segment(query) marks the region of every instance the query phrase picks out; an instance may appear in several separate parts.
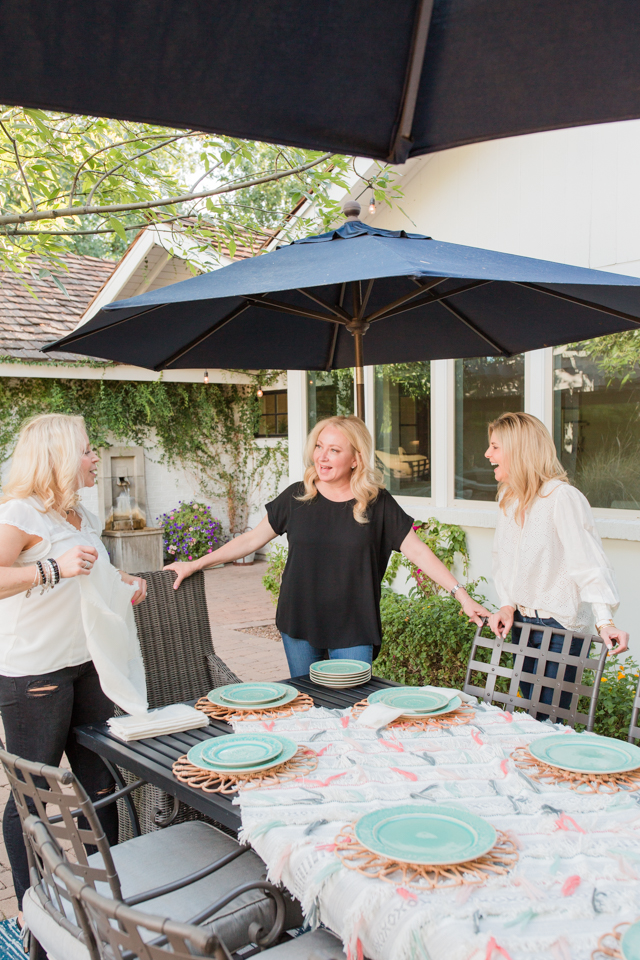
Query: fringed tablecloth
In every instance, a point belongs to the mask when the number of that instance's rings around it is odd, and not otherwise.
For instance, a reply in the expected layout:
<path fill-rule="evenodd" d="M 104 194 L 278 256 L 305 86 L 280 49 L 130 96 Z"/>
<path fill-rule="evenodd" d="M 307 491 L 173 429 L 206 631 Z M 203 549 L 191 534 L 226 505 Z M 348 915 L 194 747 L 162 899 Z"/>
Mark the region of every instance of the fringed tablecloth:
<path fill-rule="evenodd" d="M 242 839 L 249 841 L 268 865 L 270 879 L 283 882 L 301 902 L 310 925 L 322 922 L 342 938 L 350 958 L 380 960 L 587 960 L 601 935 L 623 920 L 636 920 L 640 906 L 640 793 L 581 794 L 561 786 L 537 784 L 519 771 L 510 757 L 513 750 L 541 736 L 568 729 L 481 704 L 471 725 L 433 732 L 373 730 L 356 727 L 348 712 L 314 708 L 309 713 L 273 722 L 237 723 L 236 732 L 268 731 L 285 735 L 320 752 L 319 763 L 313 775 L 277 787 L 241 792 Z M 516 840 L 520 859 L 508 876 L 491 877 L 484 885 L 418 892 L 366 877 L 343 866 L 332 846 L 339 829 L 368 812 L 404 802 L 453 804 L 479 815 Z"/>

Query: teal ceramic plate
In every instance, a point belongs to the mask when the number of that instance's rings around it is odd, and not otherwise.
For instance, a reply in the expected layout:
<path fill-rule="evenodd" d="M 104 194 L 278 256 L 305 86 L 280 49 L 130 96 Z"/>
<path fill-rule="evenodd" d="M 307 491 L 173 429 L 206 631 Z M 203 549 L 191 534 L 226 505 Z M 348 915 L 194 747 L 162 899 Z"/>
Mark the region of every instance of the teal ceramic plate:
<path fill-rule="evenodd" d="M 427 715 L 448 705 L 454 697 L 454 693 L 445 693 L 423 690 L 419 688 L 403 687 L 396 689 L 388 689 L 377 691 L 368 698 L 369 702 L 380 702 L 388 706 L 404 709 L 408 715 L 422 714 Z"/>
<path fill-rule="evenodd" d="M 446 714 L 457 709 L 462 705 L 462 701 L 459 696 L 455 696 L 451 701 L 442 708 L 422 714 L 417 712 L 406 715 L 408 719 L 412 719 L 429 718 Z"/>
<path fill-rule="evenodd" d="M 481 818 L 466 811 L 444 805 L 432 806 L 403 805 L 367 813 L 355 824 L 355 834 L 360 843 L 372 852 L 396 861 L 417 864 L 438 865 L 462 863 L 487 853 L 495 844 L 497 839 L 496 831 L 490 824 Z"/>
<path fill-rule="evenodd" d="M 298 749 L 298 745 L 287 737 L 273 737 L 282 743 L 282 751 L 278 756 L 267 761 L 243 767 L 231 768 L 208 761 L 203 755 L 211 746 L 210 740 L 205 741 L 191 748 L 187 755 L 187 759 L 195 766 L 204 770 L 228 774 L 233 773 L 239 773 L 258 772 L 278 765 L 292 758 Z"/>
<path fill-rule="evenodd" d="M 636 922 L 629 927 L 624 934 L 621 941 L 621 950 L 624 960 L 640 960 L 640 922 Z"/>
<path fill-rule="evenodd" d="M 529 752 L 537 759 L 552 766 L 578 773 L 613 774 L 630 771 L 640 767 L 640 748 L 617 739 L 589 734 L 558 734 L 532 741 L 528 746 Z"/>
<path fill-rule="evenodd" d="M 367 682 L 370 678 L 370 675 L 364 675 L 361 679 L 355 680 L 345 680 L 328 682 L 317 678 L 311 677 L 311 682 L 329 689 L 344 689 L 357 686 Z"/>
<path fill-rule="evenodd" d="M 358 675 L 370 669 L 372 665 L 364 661 L 347 659 L 335 659 L 333 660 L 325 660 L 316 662 L 311 665 L 310 671 L 320 675 L 335 676 L 341 676 L 349 674 L 354 675 Z"/>
<path fill-rule="evenodd" d="M 282 752 L 282 742 L 276 736 L 265 734 L 241 734 L 218 737 L 201 752 L 202 759 L 217 766 L 235 769 L 254 766 L 279 757 Z"/>
<path fill-rule="evenodd" d="M 297 697 L 299 692 L 296 688 L 285 684 L 280 685 L 285 688 L 287 692 L 283 697 L 275 701 L 271 701 L 266 703 L 250 704 L 231 703 L 226 700 L 220 695 L 221 691 L 225 691 L 234 686 L 220 687 L 210 691 L 207 695 L 207 699 L 215 705 L 229 709 L 240 711 L 248 711 L 264 709 L 271 709 L 283 706 L 289 703 Z"/>
<path fill-rule="evenodd" d="M 242 683 L 228 685 L 216 689 L 217 694 L 226 702 L 235 705 L 253 705 L 267 703 L 282 699 L 288 689 L 286 685 L 278 683 Z"/>

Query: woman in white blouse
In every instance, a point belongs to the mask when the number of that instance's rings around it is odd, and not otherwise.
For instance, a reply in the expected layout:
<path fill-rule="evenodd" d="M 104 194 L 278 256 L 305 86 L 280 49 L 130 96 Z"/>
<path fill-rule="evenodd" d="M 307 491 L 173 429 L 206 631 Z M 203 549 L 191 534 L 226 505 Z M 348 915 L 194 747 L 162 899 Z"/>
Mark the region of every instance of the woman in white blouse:
<path fill-rule="evenodd" d="M 540 420 L 526 413 L 505 413 L 489 426 L 490 443 L 484 456 L 491 462 L 498 485 L 499 510 L 493 549 L 493 577 L 500 604 L 500 610 L 489 618 L 489 625 L 498 636 L 506 636 L 514 623 L 531 623 L 579 631 L 591 631 L 593 623 L 609 649 L 617 654 L 628 648 L 628 634 L 615 626 L 613 619 L 619 600 L 612 569 L 605 555 L 588 501 L 568 480 L 566 473 L 558 460 L 552 438 Z M 540 647 L 542 633 L 532 631 L 528 645 Z M 526 658 L 524 671 L 535 672 L 535 658 Z M 560 652 L 561 638 L 551 640 L 550 650 Z M 552 689 L 542 690 L 542 702 L 551 702 Z M 548 676 L 556 677 L 557 664 L 548 663 Z M 528 698 L 532 685 L 522 683 L 522 692 Z M 567 667 L 567 680 L 571 682 L 570 672 L 576 668 Z M 518 641 L 519 631 L 516 626 L 514 642 Z"/>
<path fill-rule="evenodd" d="M 101 541 L 99 521 L 78 502 L 78 489 L 95 485 L 97 455 L 91 450 L 82 416 L 42 415 L 27 422 L 21 430 L 0 505 L 0 706 L 7 750 L 24 758 L 57 766 L 65 752 L 71 766 L 93 800 L 113 790 L 113 781 L 99 756 L 76 743 L 72 728 L 80 724 L 104 721 L 112 715 L 114 694 L 125 708 L 147 705 L 131 605 L 141 602 L 146 596 L 146 583 L 114 568 Z M 12 795 L 5 808 L 3 831 L 19 904 L 29 883 L 26 856 L 18 814 Z M 99 816 L 109 840 L 117 844 L 117 812 L 114 805 L 107 805 Z"/>

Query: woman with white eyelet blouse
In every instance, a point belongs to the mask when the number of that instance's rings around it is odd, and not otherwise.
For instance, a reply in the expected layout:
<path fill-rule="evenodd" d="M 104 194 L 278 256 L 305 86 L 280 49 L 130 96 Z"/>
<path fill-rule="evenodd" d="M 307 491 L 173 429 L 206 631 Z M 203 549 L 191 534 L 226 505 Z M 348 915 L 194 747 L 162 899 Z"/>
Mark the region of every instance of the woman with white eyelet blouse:
<path fill-rule="evenodd" d="M 101 541 L 99 521 L 79 503 L 78 489 L 95 485 L 97 457 L 90 447 L 82 417 L 43 414 L 27 422 L 21 430 L 0 505 L 0 711 L 4 725 L 6 750 L 25 759 L 57 766 L 64 753 L 92 800 L 113 790 L 113 781 L 99 756 L 78 744 L 72 732 L 76 725 L 104 721 L 113 715 L 114 700 L 127 712 L 143 712 L 147 707 L 145 682 L 132 607 L 146 598 L 146 583 L 114 568 Z M 26 855 L 16 804 L 11 796 L 4 811 L 3 832 L 19 905 L 29 883 Z M 110 843 L 117 843 L 117 811 L 114 803 L 101 810 L 100 818 Z"/>
<path fill-rule="evenodd" d="M 552 438 L 540 420 L 526 413 L 505 413 L 489 426 L 489 447 L 484 455 L 493 465 L 498 487 L 499 511 L 494 542 L 493 578 L 501 609 L 489 618 L 489 625 L 497 636 L 505 637 L 514 625 L 513 642 L 517 643 L 520 635 L 519 622 L 591 632 L 593 624 L 611 652 L 616 655 L 628 649 L 628 634 L 615 626 L 613 619 L 619 600 L 612 569 L 605 555 L 589 504 L 584 495 L 568 482 L 566 473 L 558 460 Z M 543 633 L 532 630 L 528 644 L 539 648 Z M 550 650 L 560 652 L 563 640 L 559 637 L 551 639 Z M 525 658 L 525 672 L 535 672 L 535 658 Z M 567 666 L 564 680 L 575 680 L 575 667 Z M 552 688 L 542 689 L 542 701 L 551 703 Z M 533 684 L 521 683 L 522 694 L 528 698 Z M 547 676 L 556 677 L 557 664 L 549 662 Z"/>

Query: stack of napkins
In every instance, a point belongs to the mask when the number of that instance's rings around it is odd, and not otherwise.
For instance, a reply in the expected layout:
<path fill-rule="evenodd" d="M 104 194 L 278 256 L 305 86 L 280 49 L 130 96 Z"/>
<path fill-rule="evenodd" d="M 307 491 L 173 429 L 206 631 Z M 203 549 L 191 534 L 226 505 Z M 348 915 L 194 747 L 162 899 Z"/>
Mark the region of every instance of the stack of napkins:
<path fill-rule="evenodd" d="M 174 704 L 168 706 L 149 711 L 145 714 L 110 718 L 107 722 L 113 735 L 126 742 L 156 736 L 165 735 L 197 728 L 207 726 L 209 721 L 207 716 L 202 712 L 185 704 Z"/>

